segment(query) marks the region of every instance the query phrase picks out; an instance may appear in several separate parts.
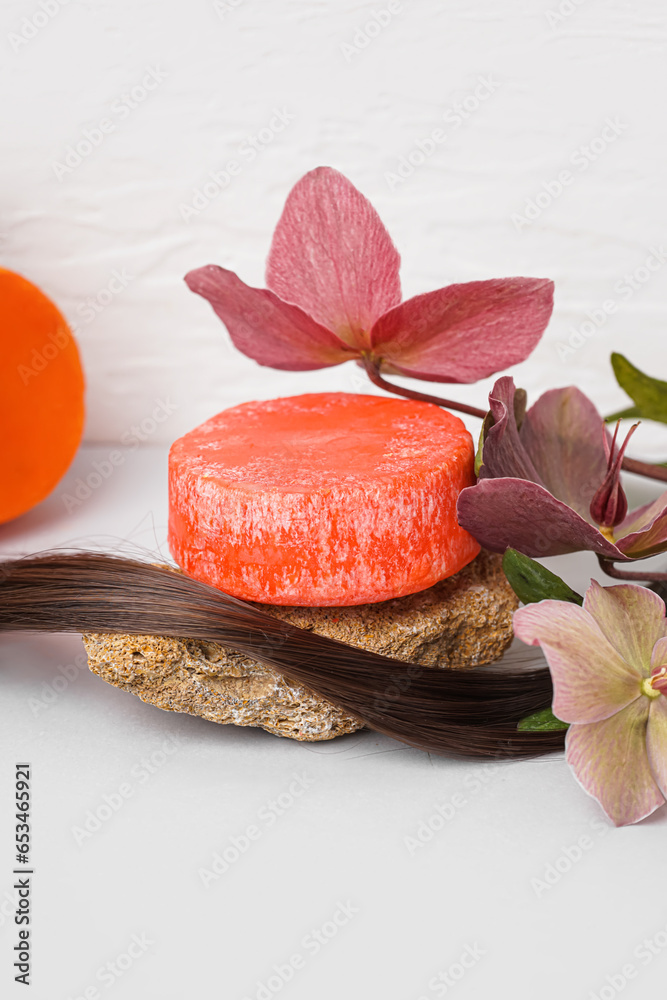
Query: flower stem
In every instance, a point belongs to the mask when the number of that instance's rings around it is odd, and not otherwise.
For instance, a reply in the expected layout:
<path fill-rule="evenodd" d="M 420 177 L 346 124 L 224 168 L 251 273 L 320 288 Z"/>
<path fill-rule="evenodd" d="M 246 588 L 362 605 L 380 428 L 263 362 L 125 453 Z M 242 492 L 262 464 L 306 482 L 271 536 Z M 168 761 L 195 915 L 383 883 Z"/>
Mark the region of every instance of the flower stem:
<path fill-rule="evenodd" d="M 456 401 L 445 399 L 411 389 L 398 386 L 385 380 L 380 374 L 377 362 L 369 356 L 364 354 L 361 359 L 370 381 L 377 386 L 387 391 L 407 398 L 430 403 L 483 419 L 488 411 Z M 667 482 L 667 466 L 647 463 L 625 456 L 621 466 L 624 471 L 655 480 Z"/>
<path fill-rule="evenodd" d="M 487 411 L 459 402 L 445 399 L 398 386 L 386 381 L 379 373 L 379 368 L 376 362 L 366 355 L 362 355 L 362 361 L 370 381 L 377 386 L 390 392 L 407 398 L 430 403 L 484 419 Z"/>
<path fill-rule="evenodd" d="M 598 560 L 601 568 L 607 575 L 615 579 L 621 580 L 655 582 L 667 581 L 667 573 L 643 572 L 625 571 L 615 566 L 613 561 L 602 556 L 598 556 Z"/>
<path fill-rule="evenodd" d="M 625 471 L 656 480 L 667 482 L 667 466 L 642 462 L 638 460 L 632 459 L 626 456 L 623 460 L 622 467 Z"/>

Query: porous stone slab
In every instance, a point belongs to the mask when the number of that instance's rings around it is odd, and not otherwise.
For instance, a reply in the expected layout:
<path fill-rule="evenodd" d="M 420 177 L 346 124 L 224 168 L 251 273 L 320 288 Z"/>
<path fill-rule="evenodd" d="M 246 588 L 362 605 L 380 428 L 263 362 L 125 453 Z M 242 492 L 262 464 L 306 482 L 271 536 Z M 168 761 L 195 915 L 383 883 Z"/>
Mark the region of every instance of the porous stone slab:
<path fill-rule="evenodd" d="M 260 727 L 273 734 L 306 741 L 327 740 L 363 727 L 362 721 L 311 691 L 284 679 L 279 673 L 253 659 L 213 642 L 152 636 L 85 634 L 84 639 L 91 670 L 103 679 L 163 709 L 197 715 L 217 723 Z M 512 641 L 512 615 L 519 603 L 504 575 L 501 556 L 484 552 L 457 574 L 417 594 L 380 603 L 354 606 L 314 608 L 256 605 L 261 610 L 293 624 L 351 645 L 431 668 L 446 667 L 467 669 L 492 662 L 500 657 Z"/>

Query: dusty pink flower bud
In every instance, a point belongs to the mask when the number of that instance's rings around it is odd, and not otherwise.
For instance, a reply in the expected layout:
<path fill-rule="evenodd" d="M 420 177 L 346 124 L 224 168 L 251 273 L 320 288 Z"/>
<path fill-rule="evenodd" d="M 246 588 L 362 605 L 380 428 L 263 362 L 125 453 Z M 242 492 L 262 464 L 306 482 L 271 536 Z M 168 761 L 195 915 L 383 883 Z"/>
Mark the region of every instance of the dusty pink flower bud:
<path fill-rule="evenodd" d="M 620 423 L 620 419 L 616 425 L 612 442 L 610 447 L 606 433 L 602 432 L 607 460 L 607 472 L 603 482 L 595 494 L 590 505 L 590 513 L 593 520 L 602 527 L 612 528 L 618 525 L 625 519 L 628 509 L 628 502 L 620 480 L 621 465 L 623 456 L 628 443 L 639 423 L 632 426 L 616 455 L 614 453 Z"/>

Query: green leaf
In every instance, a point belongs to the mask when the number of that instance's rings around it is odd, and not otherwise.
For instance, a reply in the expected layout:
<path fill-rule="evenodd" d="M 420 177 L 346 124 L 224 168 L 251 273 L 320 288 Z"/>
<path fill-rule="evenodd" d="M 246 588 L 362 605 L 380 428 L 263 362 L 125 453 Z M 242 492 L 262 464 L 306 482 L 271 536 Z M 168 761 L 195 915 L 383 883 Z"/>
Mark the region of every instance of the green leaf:
<path fill-rule="evenodd" d="M 561 578 L 551 572 L 539 563 L 514 549 L 508 547 L 503 558 L 503 568 L 509 582 L 519 599 L 525 604 L 533 603 L 546 599 L 553 599 L 583 605 L 583 598 L 569 587 Z"/>
<path fill-rule="evenodd" d="M 495 422 L 491 411 L 488 411 L 483 421 L 479 437 L 474 466 L 475 475 L 479 475 L 479 472 L 483 464 L 483 450 L 488 430 L 492 427 Z"/>
<path fill-rule="evenodd" d="M 529 732 L 554 731 L 569 729 L 569 724 L 561 721 L 554 715 L 551 708 L 547 708 L 532 714 L 520 720 L 517 726 L 518 731 Z"/>
<path fill-rule="evenodd" d="M 644 418 L 667 423 L 667 382 L 661 381 L 645 374 L 633 365 L 622 355 L 618 353 L 612 353 L 611 362 L 618 383 L 634 402 L 634 406 L 610 415 L 606 418 L 606 422 L 624 418 Z"/>
<path fill-rule="evenodd" d="M 614 423 L 620 419 L 633 419 L 640 418 L 642 415 L 638 407 L 634 406 L 623 410 L 617 411 L 604 418 L 606 423 Z"/>

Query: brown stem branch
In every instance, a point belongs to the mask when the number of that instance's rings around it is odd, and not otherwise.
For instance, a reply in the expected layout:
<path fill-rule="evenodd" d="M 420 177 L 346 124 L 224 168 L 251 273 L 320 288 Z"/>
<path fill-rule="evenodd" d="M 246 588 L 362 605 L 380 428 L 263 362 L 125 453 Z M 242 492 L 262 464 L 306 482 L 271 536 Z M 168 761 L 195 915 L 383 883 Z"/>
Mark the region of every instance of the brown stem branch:
<path fill-rule="evenodd" d="M 598 560 L 601 568 L 606 574 L 614 579 L 632 581 L 658 582 L 667 581 L 667 573 L 658 573 L 650 571 L 645 572 L 625 571 L 615 566 L 612 560 L 609 560 L 602 556 L 598 556 Z"/>
<path fill-rule="evenodd" d="M 644 462 L 626 457 L 622 460 L 622 467 L 624 471 L 631 472 L 635 474 L 660 481 L 667 482 L 667 467 Z"/>
<path fill-rule="evenodd" d="M 380 375 L 377 363 L 368 356 L 363 355 L 361 360 L 369 378 L 375 385 L 389 392 L 411 399 L 427 402 L 484 419 L 487 411 L 456 401 L 445 399 L 407 388 L 400 387 L 387 381 Z M 623 470 L 651 479 L 667 482 L 667 467 L 644 462 L 624 456 L 622 463 Z"/>
<path fill-rule="evenodd" d="M 430 403 L 453 410 L 465 413 L 483 419 L 486 415 L 486 411 L 460 402 L 444 399 L 407 388 L 400 387 L 387 381 L 380 375 L 378 366 L 372 359 L 366 356 L 362 356 L 362 360 L 369 379 L 377 386 L 390 392 L 407 398 Z"/>

